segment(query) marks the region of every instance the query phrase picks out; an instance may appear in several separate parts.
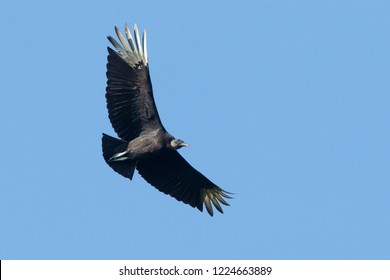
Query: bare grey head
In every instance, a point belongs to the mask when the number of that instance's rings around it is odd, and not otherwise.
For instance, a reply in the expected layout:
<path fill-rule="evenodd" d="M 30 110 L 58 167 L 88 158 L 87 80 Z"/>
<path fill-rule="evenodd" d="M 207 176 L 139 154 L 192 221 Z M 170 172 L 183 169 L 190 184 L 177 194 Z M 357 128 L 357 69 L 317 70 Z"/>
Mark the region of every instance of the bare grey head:
<path fill-rule="evenodd" d="M 189 145 L 182 140 L 180 139 L 174 139 L 172 140 L 171 140 L 170 144 L 172 148 L 176 150 L 181 148 L 184 147 L 188 147 Z"/>

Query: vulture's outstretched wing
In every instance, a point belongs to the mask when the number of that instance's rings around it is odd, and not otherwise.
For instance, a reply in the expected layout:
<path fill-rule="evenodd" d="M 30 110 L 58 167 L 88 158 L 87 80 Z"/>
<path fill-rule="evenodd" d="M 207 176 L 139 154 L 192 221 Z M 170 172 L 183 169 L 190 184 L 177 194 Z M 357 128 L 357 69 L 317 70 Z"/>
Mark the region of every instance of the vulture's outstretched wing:
<path fill-rule="evenodd" d="M 115 39 L 110 36 L 108 38 L 118 52 L 108 47 L 107 79 L 106 96 L 109 118 L 114 129 L 120 138 L 129 141 L 139 136 L 141 132 L 161 128 L 165 131 L 160 120 L 153 96 L 152 87 L 149 72 L 146 44 L 146 33 L 144 30 L 142 44 L 140 40 L 137 24 L 134 28 L 135 41 L 132 37 L 128 26 L 125 27 L 126 39 L 116 26 L 115 29 L 117 35 L 121 43 L 120 45 Z"/>
<path fill-rule="evenodd" d="M 203 204 L 205 204 L 207 210 L 210 215 L 213 216 L 213 209 L 210 201 L 219 212 L 223 213 L 222 209 L 219 202 L 225 205 L 229 205 L 223 198 L 231 198 L 226 192 L 217 186 L 195 169 L 176 151 L 175 152 L 166 154 L 152 158 L 152 159 L 138 161 L 137 167 L 136 167 L 140 175 L 149 183 L 162 192 L 171 196 L 193 207 L 197 207 L 201 211 L 203 211 Z"/>

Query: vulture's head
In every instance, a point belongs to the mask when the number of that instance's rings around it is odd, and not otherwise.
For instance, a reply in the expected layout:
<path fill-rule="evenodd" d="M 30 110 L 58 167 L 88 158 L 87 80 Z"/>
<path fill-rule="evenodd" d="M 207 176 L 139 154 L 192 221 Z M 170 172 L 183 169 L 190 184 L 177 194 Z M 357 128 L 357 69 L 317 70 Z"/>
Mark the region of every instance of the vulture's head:
<path fill-rule="evenodd" d="M 181 148 L 182 147 L 188 147 L 189 145 L 182 140 L 180 139 L 174 139 L 172 140 L 171 140 L 170 144 L 172 148 L 176 150 Z"/>

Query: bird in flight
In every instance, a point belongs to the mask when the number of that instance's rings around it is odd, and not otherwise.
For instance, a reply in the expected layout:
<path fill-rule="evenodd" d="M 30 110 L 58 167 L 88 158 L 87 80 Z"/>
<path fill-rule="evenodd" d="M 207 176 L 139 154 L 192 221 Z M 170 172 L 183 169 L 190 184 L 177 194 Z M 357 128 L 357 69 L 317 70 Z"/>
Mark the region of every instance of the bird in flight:
<path fill-rule="evenodd" d="M 224 198 L 230 198 L 229 193 L 216 185 L 194 168 L 179 154 L 178 149 L 189 146 L 184 141 L 177 139 L 167 132 L 160 119 L 154 100 L 149 70 L 149 66 L 146 42 L 146 31 L 143 32 L 142 43 L 140 38 L 137 25 L 134 26 L 134 38 L 127 24 L 125 24 L 125 37 L 116 26 L 115 31 L 120 42 L 108 35 L 108 39 L 116 50 L 108 47 L 108 51 L 106 99 L 109 118 L 114 129 L 120 139 L 115 138 L 103 133 L 102 142 L 103 157 L 106 162 L 114 171 L 131 180 L 135 170 L 150 184 L 160 191 L 173 197 L 182 202 L 203 211 L 203 204 L 211 216 L 213 216 L 213 205 L 219 212 L 224 213 L 220 204 L 229 205 Z"/>

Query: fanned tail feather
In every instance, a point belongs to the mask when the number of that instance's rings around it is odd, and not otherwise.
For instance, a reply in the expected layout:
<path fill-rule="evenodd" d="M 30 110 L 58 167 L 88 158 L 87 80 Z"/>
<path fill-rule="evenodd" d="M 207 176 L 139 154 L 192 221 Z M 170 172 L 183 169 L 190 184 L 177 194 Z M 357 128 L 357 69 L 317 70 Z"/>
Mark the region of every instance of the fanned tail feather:
<path fill-rule="evenodd" d="M 136 161 L 126 158 L 120 158 L 123 156 L 127 146 L 127 142 L 110 136 L 103 133 L 102 144 L 103 156 L 106 162 L 114 171 L 131 180 L 133 176 L 136 165 Z"/>

